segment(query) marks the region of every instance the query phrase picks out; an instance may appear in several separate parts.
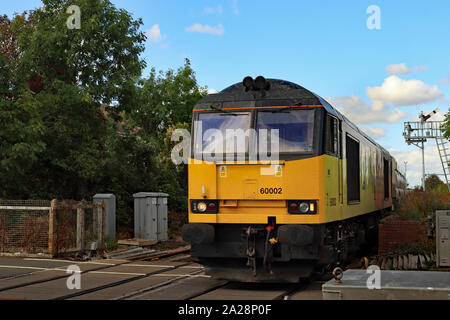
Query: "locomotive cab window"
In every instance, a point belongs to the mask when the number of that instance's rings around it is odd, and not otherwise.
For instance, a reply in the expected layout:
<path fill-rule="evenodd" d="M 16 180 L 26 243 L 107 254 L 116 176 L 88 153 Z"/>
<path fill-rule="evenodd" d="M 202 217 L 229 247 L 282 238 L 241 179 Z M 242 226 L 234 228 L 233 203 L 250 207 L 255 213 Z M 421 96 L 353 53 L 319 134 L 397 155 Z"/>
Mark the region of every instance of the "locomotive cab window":
<path fill-rule="evenodd" d="M 347 134 L 346 137 L 346 158 L 347 162 L 346 166 L 347 172 L 347 198 L 349 204 L 356 203 L 360 203 L 360 157 L 359 142 Z"/>
<path fill-rule="evenodd" d="M 383 162 L 384 168 L 384 198 L 387 200 L 389 197 L 389 171 L 390 173 L 389 166 L 389 162 L 385 157 Z"/>
<path fill-rule="evenodd" d="M 265 111 L 258 111 L 256 126 L 258 138 L 258 149 L 261 156 L 266 150 L 265 144 L 267 140 L 267 150 L 270 154 L 275 151 L 275 147 L 271 145 L 272 139 L 277 140 L 273 135 L 278 132 L 279 150 L 279 154 L 288 153 L 309 153 L 313 152 L 315 110 L 287 110 Z"/>
<path fill-rule="evenodd" d="M 249 144 L 249 137 L 245 135 L 250 127 L 251 118 L 249 112 L 229 113 L 212 113 L 200 113 L 195 125 L 194 151 L 198 158 L 202 153 L 205 159 L 208 155 L 215 156 L 219 156 L 221 161 L 224 156 L 228 156 L 243 155 L 248 152 Z"/>
<path fill-rule="evenodd" d="M 325 139 L 324 143 L 325 149 L 325 153 L 330 155 L 339 156 L 339 124 L 338 119 L 329 115 L 326 116 L 325 131 Z"/>

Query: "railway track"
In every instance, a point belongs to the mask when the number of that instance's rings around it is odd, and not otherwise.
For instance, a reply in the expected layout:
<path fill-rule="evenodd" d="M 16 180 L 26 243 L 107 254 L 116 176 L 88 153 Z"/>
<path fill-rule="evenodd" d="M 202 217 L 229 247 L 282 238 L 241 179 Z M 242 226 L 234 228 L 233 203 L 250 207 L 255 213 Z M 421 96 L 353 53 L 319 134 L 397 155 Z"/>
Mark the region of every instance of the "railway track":
<path fill-rule="evenodd" d="M 101 276 L 109 278 L 106 283 L 92 286 L 89 283 L 88 288 L 68 293 L 55 296 L 47 297 L 44 291 L 42 295 L 42 299 L 58 300 L 71 299 L 80 297 L 111 288 L 117 287 L 136 282 L 151 277 L 156 277 L 163 275 L 176 279 L 194 275 L 202 271 L 202 267 L 196 265 L 192 262 L 172 262 L 164 265 L 164 258 L 167 256 L 173 258 L 174 254 L 164 255 L 164 254 L 159 257 L 153 256 L 151 261 L 158 260 L 158 264 L 151 264 L 153 262 L 141 261 L 140 264 L 135 261 L 124 261 L 111 263 L 105 262 L 80 262 L 65 260 L 41 259 L 23 259 L 30 261 L 36 260 L 41 262 L 46 260 L 50 263 L 61 262 L 78 266 L 80 269 L 79 275 L 85 280 L 88 276 L 91 279 L 97 276 Z M 19 268 L 32 270 L 33 271 L 15 276 L 0 279 L 0 298 L 7 298 L 20 296 L 26 299 L 28 289 L 36 289 L 36 287 L 49 287 L 58 285 L 58 289 L 66 287 L 66 281 L 73 273 L 67 273 L 67 269 L 63 267 L 56 267 L 52 268 L 44 267 L 40 267 L 7 265 L 2 267 L 14 269 Z M 178 274 L 173 274 L 174 270 L 188 269 L 193 268 L 194 272 Z M 40 299 L 39 293 L 31 297 L 31 299 L 35 298 Z M 111 281 L 115 276 L 118 277 L 117 281 Z M 136 268 L 140 270 L 137 272 L 133 272 Z M 65 272 L 61 275 L 57 272 Z M 100 295 L 97 299 L 103 299 Z"/>
<path fill-rule="evenodd" d="M 67 279 L 72 274 L 54 275 L 55 272 L 67 271 L 63 267 L 51 268 L 30 267 L 32 272 L 14 277 L 0 279 L 0 299 L 37 299 L 60 300 L 206 300 L 289 300 L 307 288 L 309 284 L 258 284 L 236 283 L 214 279 L 204 274 L 204 268 L 189 260 L 184 251 L 179 253 L 162 256 L 152 261 L 124 261 L 115 263 L 89 262 L 78 263 L 81 270 L 80 274 L 84 283 L 83 289 L 75 290 L 69 290 L 65 288 Z M 58 260 L 62 262 L 77 264 L 72 261 Z"/>
<path fill-rule="evenodd" d="M 291 300 L 296 295 L 302 292 L 308 288 L 310 284 L 306 283 L 294 284 L 255 284 L 227 282 L 219 285 L 215 288 L 211 290 L 206 290 L 203 292 L 189 298 L 189 300 L 268 300 Z M 319 300 L 322 297 L 318 295 Z M 320 290 L 320 288 L 316 288 L 316 290 Z"/>

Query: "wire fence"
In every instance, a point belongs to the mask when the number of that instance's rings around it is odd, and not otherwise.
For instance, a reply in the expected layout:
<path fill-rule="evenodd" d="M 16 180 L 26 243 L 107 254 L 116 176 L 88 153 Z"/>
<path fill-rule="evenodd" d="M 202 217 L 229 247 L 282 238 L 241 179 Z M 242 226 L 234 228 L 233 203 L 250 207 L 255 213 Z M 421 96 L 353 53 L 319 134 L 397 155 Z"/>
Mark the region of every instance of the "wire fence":
<path fill-rule="evenodd" d="M 0 252 L 17 253 L 47 253 L 53 255 L 81 252 L 88 250 L 102 250 L 104 246 L 104 203 L 93 203 L 85 201 L 78 202 L 71 200 L 58 201 L 36 200 L 0 200 Z"/>
<path fill-rule="evenodd" d="M 49 211 L 50 207 L 50 201 L 36 200 L 0 200 L 0 252 L 26 252 L 31 253 L 48 252 Z"/>

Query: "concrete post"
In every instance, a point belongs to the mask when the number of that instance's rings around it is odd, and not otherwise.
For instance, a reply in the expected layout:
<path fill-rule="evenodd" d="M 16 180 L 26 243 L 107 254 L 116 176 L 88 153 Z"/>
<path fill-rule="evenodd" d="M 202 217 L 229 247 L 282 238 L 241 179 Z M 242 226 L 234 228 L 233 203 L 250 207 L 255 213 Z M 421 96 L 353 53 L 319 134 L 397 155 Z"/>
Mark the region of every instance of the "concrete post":
<path fill-rule="evenodd" d="M 105 224 L 105 204 L 103 200 L 102 199 L 101 206 L 99 207 L 94 209 L 95 216 L 97 216 L 97 229 L 98 243 L 97 241 L 98 246 L 98 250 L 103 250 L 104 248 L 104 244 Z"/>
<path fill-rule="evenodd" d="M 51 256 L 55 255 L 57 250 L 55 242 L 56 238 L 56 199 L 51 200 L 51 208 L 49 211 L 49 225 L 48 246 L 48 251 Z"/>
<path fill-rule="evenodd" d="M 85 210 L 81 208 L 77 208 L 77 250 L 79 251 L 83 251 L 85 247 Z"/>

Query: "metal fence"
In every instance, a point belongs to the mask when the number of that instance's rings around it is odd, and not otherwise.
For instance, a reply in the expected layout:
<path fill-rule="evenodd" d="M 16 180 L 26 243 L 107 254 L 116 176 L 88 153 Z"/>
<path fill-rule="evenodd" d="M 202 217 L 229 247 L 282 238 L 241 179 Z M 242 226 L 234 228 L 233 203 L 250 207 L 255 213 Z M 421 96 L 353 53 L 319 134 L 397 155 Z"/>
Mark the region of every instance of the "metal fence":
<path fill-rule="evenodd" d="M 27 253 L 46 253 L 53 255 L 82 252 L 86 250 L 94 250 L 101 251 L 104 247 L 104 218 L 105 214 L 104 203 L 93 203 L 85 201 L 78 202 L 66 200 L 59 202 L 55 200 L 50 201 L 42 200 L 0 200 L 0 252 Z"/>
<path fill-rule="evenodd" d="M 51 202 L 40 200 L 0 200 L 0 252 L 26 252 L 31 253 L 48 252 L 49 211 Z"/>

